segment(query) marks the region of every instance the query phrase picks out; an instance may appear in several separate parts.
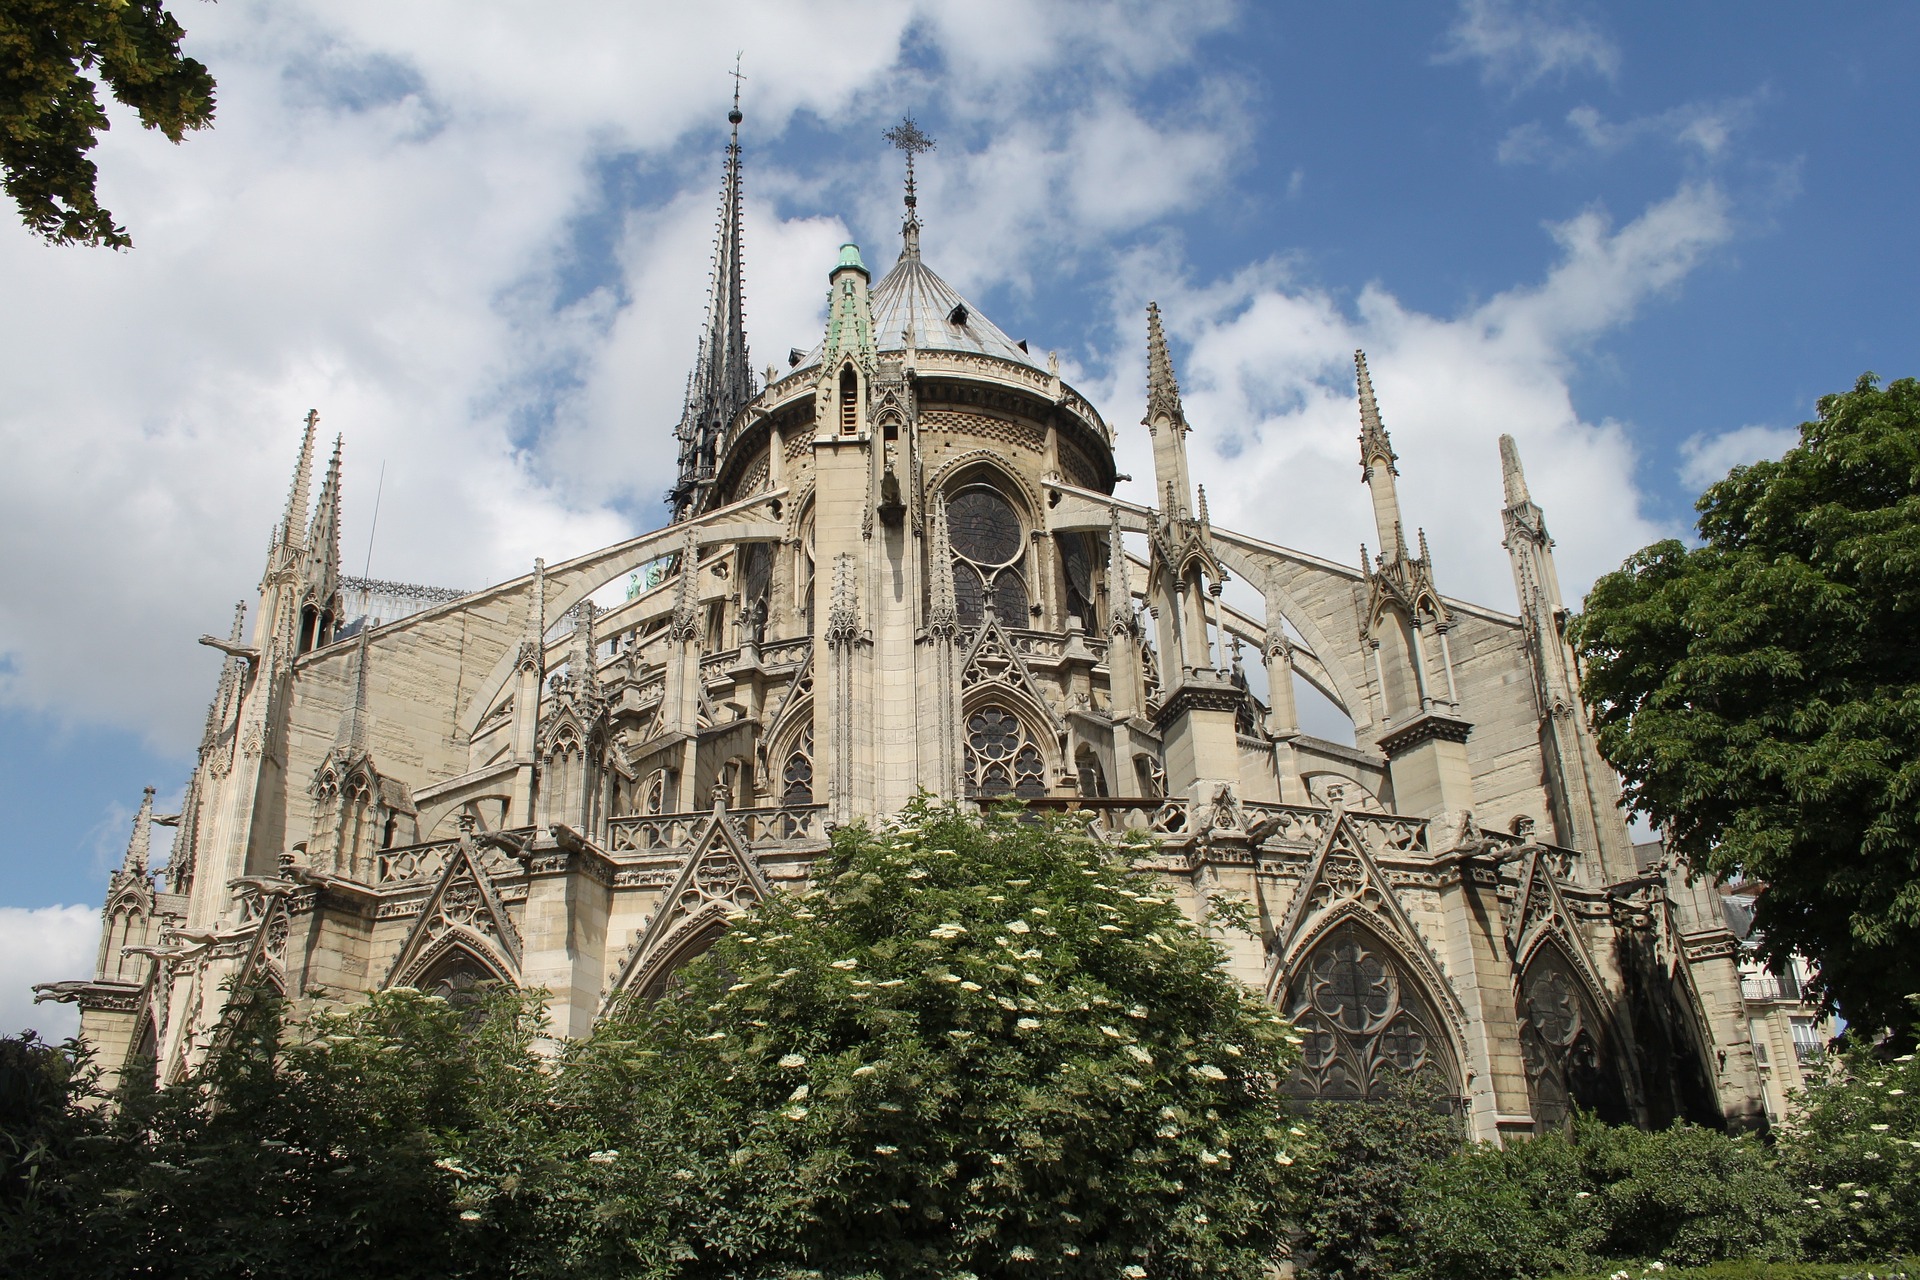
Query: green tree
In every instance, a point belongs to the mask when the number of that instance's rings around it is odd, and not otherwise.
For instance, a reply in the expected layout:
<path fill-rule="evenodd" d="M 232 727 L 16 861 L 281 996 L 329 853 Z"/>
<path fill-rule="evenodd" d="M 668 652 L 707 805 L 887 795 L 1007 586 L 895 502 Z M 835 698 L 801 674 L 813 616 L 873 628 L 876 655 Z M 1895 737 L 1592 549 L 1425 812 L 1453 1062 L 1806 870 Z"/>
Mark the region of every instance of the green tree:
<path fill-rule="evenodd" d="M 1783 458 L 1735 469 L 1698 501 L 1700 546 L 1655 543 L 1597 582 L 1572 630 L 1602 751 L 1623 775 L 1628 803 L 1650 817 L 1693 868 L 1721 877 L 1740 875 L 1765 881 L 1756 921 L 1768 956 L 1780 964 L 1796 951 L 1817 961 L 1819 990 L 1863 1033 L 1904 1026 L 1904 997 L 1920 987 L 1920 643 L 1920 385 L 1907 378 L 1881 388 L 1869 373 L 1848 393 L 1826 396 Z"/>
<path fill-rule="evenodd" d="M 1160 880 L 1133 871 L 1067 823 L 1001 811 L 980 820 L 921 801 L 895 827 L 841 830 L 807 893 L 775 895 L 747 915 L 658 1002 L 628 1008 L 567 1052 L 556 1076 L 556 1115 L 577 1148 L 565 1183 L 549 1193 L 537 1256 L 553 1275 L 1018 1277 L 1262 1276 L 1286 1248 L 1307 1135 L 1287 1117 L 1280 1088 L 1296 1056 L 1289 1026 L 1220 968 L 1221 949 L 1185 920 Z"/>
<path fill-rule="evenodd" d="M 531 1046 L 539 1018 L 519 992 L 493 992 L 492 1007 L 474 1014 L 414 992 L 393 992 L 346 1012 L 321 1014 L 294 1036 L 284 1032 L 277 1002 L 258 997 L 201 1073 L 165 1090 L 136 1075 L 105 1109 L 82 1059 L 33 1045 L 28 1056 L 0 1052 L 0 1077 L 27 1105 L 6 1108 L 7 1131 L 39 1135 L 30 1179 L 0 1177 L 0 1274 L 79 1280 L 136 1275 L 184 1280 L 250 1276 L 292 1280 L 363 1276 L 436 1278 L 509 1274 L 513 1241 L 466 1206 L 458 1163 L 447 1154 L 463 1144 L 535 1152 L 544 1090 Z"/>
<path fill-rule="evenodd" d="M 158 0 L 0 0 L 0 175 L 27 228 L 53 243 L 131 247 L 131 237 L 97 201 L 97 168 L 87 154 L 111 123 L 96 93 L 95 76 L 148 127 L 175 141 L 213 121 L 215 84 L 206 67 L 179 51 L 185 31 Z"/>

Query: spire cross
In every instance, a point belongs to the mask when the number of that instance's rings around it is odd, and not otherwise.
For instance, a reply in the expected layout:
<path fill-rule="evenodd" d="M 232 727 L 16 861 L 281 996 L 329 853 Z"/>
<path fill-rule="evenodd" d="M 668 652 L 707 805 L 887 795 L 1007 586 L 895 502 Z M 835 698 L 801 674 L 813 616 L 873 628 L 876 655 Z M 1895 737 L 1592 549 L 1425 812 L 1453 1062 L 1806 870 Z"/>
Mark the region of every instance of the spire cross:
<path fill-rule="evenodd" d="M 737 127 L 743 117 L 740 108 L 741 90 L 744 78 L 740 70 L 743 51 L 736 53 L 736 68 L 729 74 L 736 81 L 733 93 L 733 105 L 729 115 L 729 122 Z"/>
<path fill-rule="evenodd" d="M 886 130 L 883 136 L 891 145 L 903 153 L 906 159 L 906 183 L 905 204 L 911 210 L 917 205 L 914 165 L 915 156 L 936 149 L 936 141 L 919 128 L 910 114 L 903 119 L 902 123 Z"/>

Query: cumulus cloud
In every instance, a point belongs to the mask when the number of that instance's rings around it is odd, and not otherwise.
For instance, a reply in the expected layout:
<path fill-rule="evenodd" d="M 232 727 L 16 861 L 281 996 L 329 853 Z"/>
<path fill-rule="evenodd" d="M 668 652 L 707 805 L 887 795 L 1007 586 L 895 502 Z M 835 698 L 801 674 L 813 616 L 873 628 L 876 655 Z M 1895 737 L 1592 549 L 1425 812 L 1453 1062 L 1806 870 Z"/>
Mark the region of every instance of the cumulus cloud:
<path fill-rule="evenodd" d="M 1756 425 L 1748 425 L 1715 434 L 1698 433 L 1685 440 L 1681 446 L 1682 464 L 1677 474 L 1687 486 L 1700 490 L 1724 478 L 1733 467 L 1779 456 L 1799 443 L 1799 429 Z"/>
<path fill-rule="evenodd" d="M 1478 64 L 1484 82 L 1522 89 L 1550 78 L 1561 78 L 1583 71 L 1611 79 L 1619 70 L 1620 50 L 1590 19 L 1571 11 L 1569 6 L 1556 0 L 1464 0 L 1435 60 Z"/>
<path fill-rule="evenodd" d="M 1370 286 L 1349 307 L 1325 289 L 1293 281 L 1283 263 L 1262 263 L 1218 282 L 1196 286 L 1169 254 L 1142 253 L 1116 292 L 1118 326 L 1136 348 L 1143 326 L 1133 300 L 1156 295 L 1183 350 L 1180 364 L 1197 480 L 1205 483 L 1216 522 L 1357 566 L 1360 543 L 1379 546 L 1358 465 L 1351 351 L 1365 348 L 1382 411 L 1400 457 L 1400 494 L 1407 529 L 1428 531 L 1440 586 L 1450 594 L 1512 610 L 1512 586 L 1501 542 L 1498 435 L 1516 436 L 1534 497 L 1545 507 L 1566 589 L 1576 600 L 1593 579 L 1649 540 L 1672 533 L 1644 514 L 1634 478 L 1636 456 L 1621 423 L 1584 421 L 1575 409 L 1568 381 L 1578 352 L 1676 282 L 1731 233 L 1722 198 L 1713 187 L 1688 185 L 1617 229 L 1595 210 L 1549 228 L 1560 255 L 1540 282 L 1505 291 L 1455 317 L 1413 311 L 1381 285 Z M 1144 409 L 1143 362 L 1130 353 L 1111 386 L 1112 421 L 1132 422 Z M 1149 478 L 1153 467 L 1143 431 L 1122 435 L 1122 469 Z"/>
<path fill-rule="evenodd" d="M 78 1032 L 79 1021 L 77 1007 L 67 1004 L 33 1003 L 33 984 L 65 980 L 92 973 L 100 936 L 100 910 L 86 906 L 66 905 L 32 909 L 0 906 L 0 1037 L 29 1029 L 36 1030 L 47 1040 L 56 1042 Z"/>
<path fill-rule="evenodd" d="M 34 551 L 0 561 L 0 703 L 135 729 L 169 752 L 190 746 L 216 662 L 183 638 L 223 629 L 234 599 L 252 592 L 307 407 L 345 437 L 348 571 L 470 588 L 655 524 L 673 463 L 668 436 L 692 353 L 711 239 L 719 123 L 734 52 L 746 44 L 750 148 L 804 115 L 811 127 L 864 127 L 930 91 L 963 135 L 952 142 L 956 194 L 979 178 L 979 196 L 955 199 L 944 224 L 957 245 L 1007 216 L 1011 242 L 955 267 L 978 282 L 1021 275 L 1081 225 L 1108 231 L 1160 216 L 1221 173 L 1227 146 L 1210 129 L 1212 99 L 1148 117 L 1125 87 L 1182 59 L 1232 11 L 1220 2 L 1178 17 L 1144 0 L 1045 6 L 745 2 L 727 18 L 566 2 L 534 9 L 425 0 L 402 10 L 361 0 L 275 4 L 241 0 L 195 11 L 189 45 L 222 79 L 219 127 L 173 148 L 123 119 L 99 147 L 104 199 L 134 230 L 139 249 L 126 255 L 50 250 L 17 231 L 0 235 L 0 290 L 29 304 L 1 308 L 0 542 Z M 797 214 L 767 197 L 800 193 L 807 181 L 750 150 L 748 302 L 760 365 L 817 340 L 824 267 L 845 227 L 818 208 L 869 211 L 868 228 L 897 225 L 897 177 L 878 150 L 813 190 L 820 202 Z M 1042 159 L 1043 204 L 990 208 L 992 194 L 1020 189 L 1022 145 Z M 1167 171 L 1150 199 L 1103 196 L 1117 173 Z M 1031 137 L 1005 125 L 1056 96 L 1076 103 Z M 381 490 L 377 545 L 368 544 L 376 483 Z"/>

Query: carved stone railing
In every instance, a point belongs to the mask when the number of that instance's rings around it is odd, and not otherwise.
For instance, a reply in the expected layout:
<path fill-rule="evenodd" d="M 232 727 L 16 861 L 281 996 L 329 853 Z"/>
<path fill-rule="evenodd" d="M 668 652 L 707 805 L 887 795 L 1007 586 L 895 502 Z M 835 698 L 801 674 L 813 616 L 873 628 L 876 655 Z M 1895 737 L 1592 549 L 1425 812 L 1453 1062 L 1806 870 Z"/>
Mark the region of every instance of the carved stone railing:
<path fill-rule="evenodd" d="M 445 839 L 426 843 L 380 850 L 376 856 L 376 885 L 383 886 L 433 878 L 444 870 L 449 856 L 458 843 L 458 839 Z"/>
<path fill-rule="evenodd" d="M 1029 802 L 1032 809 L 1071 814 L 1087 822 L 1094 833 L 1104 838 L 1118 839 L 1131 830 L 1159 835 L 1176 836 L 1185 834 L 1189 819 L 1188 804 L 1184 799 L 1059 797 L 1042 797 Z"/>
<path fill-rule="evenodd" d="M 607 847 L 610 852 L 674 852 L 690 848 L 710 816 L 710 811 L 689 813 L 628 816 L 610 819 L 607 825 Z"/>
<path fill-rule="evenodd" d="M 762 666 L 775 667 L 801 664 L 813 648 L 813 639 L 809 635 L 765 644 L 760 647 Z"/>
<path fill-rule="evenodd" d="M 819 846 L 827 841 L 825 804 L 757 807 L 730 811 L 729 815 L 744 835 L 749 845 L 756 849 L 802 848 Z M 698 812 L 617 817 L 608 821 L 608 850 L 615 853 L 672 853 L 690 848 L 710 819 L 712 810 Z"/>
<path fill-rule="evenodd" d="M 1265 802 L 1242 802 L 1245 823 L 1250 828 L 1267 821 L 1277 821 L 1278 825 L 1263 838 L 1267 841 L 1306 847 L 1317 847 L 1324 838 L 1332 818 L 1331 811 L 1324 808 Z"/>
<path fill-rule="evenodd" d="M 827 807 L 823 804 L 756 808 L 734 811 L 731 815 L 740 825 L 750 846 L 757 850 L 787 847 L 809 847 L 821 845 L 827 841 L 826 822 Z"/>

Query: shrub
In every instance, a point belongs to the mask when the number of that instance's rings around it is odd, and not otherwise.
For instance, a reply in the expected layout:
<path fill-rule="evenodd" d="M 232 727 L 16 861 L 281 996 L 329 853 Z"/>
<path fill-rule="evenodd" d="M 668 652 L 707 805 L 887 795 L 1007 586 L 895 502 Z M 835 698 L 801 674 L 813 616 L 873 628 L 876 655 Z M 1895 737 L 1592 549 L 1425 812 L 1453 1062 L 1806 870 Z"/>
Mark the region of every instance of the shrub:
<path fill-rule="evenodd" d="M 1406 1230 L 1405 1204 L 1428 1166 L 1460 1150 L 1464 1130 L 1438 1085 L 1422 1078 L 1393 1078 L 1386 1097 L 1363 1103 L 1321 1103 L 1310 1111 L 1311 1127 L 1319 1147 L 1313 1167 L 1314 1186 L 1301 1210 L 1302 1275 L 1311 1278 L 1339 1276 L 1365 1280 L 1390 1274 L 1389 1251 Z"/>
<path fill-rule="evenodd" d="M 1799 1116 L 1783 1133 L 1779 1143 L 1782 1164 L 1800 1198 L 1808 1220 L 1809 1243 L 1818 1256 L 1842 1258 L 1882 1258 L 1920 1251 L 1920 1066 L 1911 1052 L 1887 1061 L 1864 1049 L 1855 1049 L 1838 1061 L 1829 1077 L 1811 1085 L 1800 1098 Z"/>

